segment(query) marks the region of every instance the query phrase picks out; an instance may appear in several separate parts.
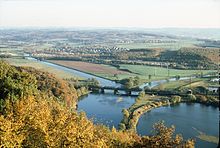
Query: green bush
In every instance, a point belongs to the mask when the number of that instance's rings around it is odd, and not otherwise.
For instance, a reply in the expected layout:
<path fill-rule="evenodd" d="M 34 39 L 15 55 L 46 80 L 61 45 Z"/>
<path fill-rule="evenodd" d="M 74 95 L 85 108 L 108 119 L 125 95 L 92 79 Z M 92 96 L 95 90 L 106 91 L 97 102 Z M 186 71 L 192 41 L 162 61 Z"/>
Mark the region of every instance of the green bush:
<path fill-rule="evenodd" d="M 192 101 L 196 101 L 196 96 L 192 94 L 188 94 L 187 96 L 187 100 Z"/>
<path fill-rule="evenodd" d="M 171 97 L 170 102 L 173 103 L 177 103 L 181 102 L 181 97 L 176 95 L 172 96 Z"/>

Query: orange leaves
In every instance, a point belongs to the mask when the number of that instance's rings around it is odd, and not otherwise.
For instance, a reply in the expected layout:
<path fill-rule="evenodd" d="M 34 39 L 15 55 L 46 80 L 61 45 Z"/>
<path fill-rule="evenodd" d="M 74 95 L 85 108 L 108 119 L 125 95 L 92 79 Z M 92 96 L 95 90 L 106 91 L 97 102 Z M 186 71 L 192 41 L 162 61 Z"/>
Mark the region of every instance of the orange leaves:
<path fill-rule="evenodd" d="M 29 98 L 22 99 L 14 104 L 9 103 L 9 110 L 5 116 L 0 116 L 0 138 L 1 146 L 8 147 L 80 147 L 174 147 L 194 147 L 194 140 L 183 141 L 182 135 L 177 135 L 173 138 L 174 131 L 174 127 L 169 128 L 165 126 L 163 122 L 155 124 L 155 133 L 153 136 L 143 137 L 138 136 L 135 132 L 121 131 L 117 131 L 114 127 L 111 131 L 107 127 L 100 125 L 94 125 L 91 121 L 87 119 L 85 113 L 78 114 L 74 112 L 71 112 L 57 102 L 52 99 L 44 99 L 32 97 L 27 97 Z"/>
<path fill-rule="evenodd" d="M 190 147 L 194 145 L 194 141 L 190 140 L 183 142 L 182 136 L 178 135 L 173 138 L 174 127 L 168 128 L 162 123 L 155 124 L 156 135 L 149 137 L 139 137 L 135 132 L 121 131 L 117 131 L 114 127 L 112 130 L 102 125 L 94 125 L 92 121 L 88 120 L 84 112 L 80 113 L 73 112 L 60 103 L 65 101 L 69 106 L 76 105 L 76 99 L 77 97 L 76 90 L 63 81 L 55 79 L 53 76 L 36 71 L 32 69 L 32 73 L 34 73 L 34 77 L 30 76 L 26 76 L 27 73 L 21 70 L 23 74 L 19 75 L 17 70 L 16 78 L 22 79 L 22 81 L 13 80 L 9 76 L 10 83 L 6 83 L 0 92 L 4 90 L 6 86 L 10 86 L 8 88 L 10 96 L 2 99 L 1 105 L 3 105 L 3 111 L 0 112 L 0 147 L 75 147 L 89 147 L 93 148 L 98 147 L 156 147 L 161 146 L 166 147 L 181 146 Z M 7 73 L 0 71 L 0 80 L 2 75 L 6 75 L 11 68 L 7 69 L 8 64 L 0 64 L 0 68 L 5 67 Z M 34 91 L 35 83 L 35 77 L 36 77 L 38 84 L 39 94 L 31 93 Z M 17 100 L 11 99 L 11 94 L 16 93 Z M 129 113 L 127 110 L 123 110 L 124 116 L 128 117 Z M 23 92 L 28 93 L 27 95 L 20 95 L 20 90 Z M 33 81 L 33 82 L 29 88 L 29 81 Z M 17 86 L 22 87 L 22 89 L 17 89 Z M 13 76 L 13 72 L 8 74 Z M 51 92 L 53 88 L 55 92 Z M 12 93 L 11 90 L 16 91 Z M 48 95 L 49 92 L 53 94 Z M 11 69 L 16 71 L 14 68 Z"/>

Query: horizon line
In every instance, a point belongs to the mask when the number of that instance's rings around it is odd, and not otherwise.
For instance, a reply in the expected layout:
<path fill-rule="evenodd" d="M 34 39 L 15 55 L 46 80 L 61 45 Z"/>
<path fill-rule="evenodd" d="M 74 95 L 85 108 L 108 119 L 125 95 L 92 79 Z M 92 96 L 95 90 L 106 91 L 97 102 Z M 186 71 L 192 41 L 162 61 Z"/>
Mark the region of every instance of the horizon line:
<path fill-rule="evenodd" d="M 121 27 L 113 26 L 115 27 L 99 26 L 0 26 L 0 28 L 19 28 L 17 29 L 22 28 L 40 28 L 44 29 L 51 28 L 70 29 L 78 28 L 93 29 L 220 29 L 220 27 L 187 27 L 181 26 L 165 27 L 131 27 L 127 26 Z"/>

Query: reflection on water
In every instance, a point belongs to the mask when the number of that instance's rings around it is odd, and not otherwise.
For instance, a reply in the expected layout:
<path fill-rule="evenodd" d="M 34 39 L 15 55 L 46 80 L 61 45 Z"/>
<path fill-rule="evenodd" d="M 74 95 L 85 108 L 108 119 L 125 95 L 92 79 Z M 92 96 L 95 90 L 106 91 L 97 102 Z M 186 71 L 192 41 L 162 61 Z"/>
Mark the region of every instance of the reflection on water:
<path fill-rule="evenodd" d="M 117 128 L 118 128 L 118 125 L 122 119 L 122 114 L 121 112 L 123 108 L 127 108 L 133 104 L 135 100 L 135 97 L 125 96 L 121 96 L 120 99 L 120 101 L 118 101 L 119 97 L 120 96 L 118 96 L 111 94 L 89 94 L 88 96 L 81 100 L 78 104 L 78 111 L 82 111 L 82 110 L 86 112 L 88 117 L 93 119 L 95 123 L 102 123 L 107 125 L 111 127 L 113 126 Z"/>
<path fill-rule="evenodd" d="M 202 131 L 208 135 L 213 135 L 211 136 L 219 137 L 219 115 L 218 108 L 214 108 L 214 107 L 197 104 L 189 103 L 191 104 L 182 103 L 180 104 L 173 105 L 166 107 L 162 107 L 151 110 L 151 112 L 148 112 L 141 116 L 137 128 L 138 133 L 142 135 L 147 135 L 151 134 L 152 127 L 154 123 L 163 120 L 165 121 L 166 125 L 175 125 L 176 127 L 176 133 L 180 133 L 182 134 L 184 138 L 195 138 L 196 142 L 196 147 L 213 148 L 217 147 L 217 144 L 208 142 L 207 141 L 203 141 L 196 136 L 198 136 L 198 132 L 194 131 L 194 127 L 199 130 Z"/>

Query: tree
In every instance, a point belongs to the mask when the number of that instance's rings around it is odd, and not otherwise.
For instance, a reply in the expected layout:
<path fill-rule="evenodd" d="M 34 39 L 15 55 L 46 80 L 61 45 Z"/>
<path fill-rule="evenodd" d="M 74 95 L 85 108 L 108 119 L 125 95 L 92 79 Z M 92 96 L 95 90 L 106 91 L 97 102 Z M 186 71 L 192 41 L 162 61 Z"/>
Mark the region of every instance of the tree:
<path fill-rule="evenodd" d="M 180 75 L 177 75 L 175 76 L 177 81 L 178 80 L 180 79 Z"/>
<path fill-rule="evenodd" d="M 98 80 L 94 78 L 91 79 L 92 85 L 97 86 L 101 85 L 100 84 Z"/>
<path fill-rule="evenodd" d="M 149 81 L 152 77 L 152 75 L 148 75 L 148 76 Z"/>
<path fill-rule="evenodd" d="M 114 74 L 115 80 L 118 80 L 119 79 L 118 74 Z"/>
<path fill-rule="evenodd" d="M 5 66 L 5 69 L 0 71 L 0 79 L 5 81 L 5 83 L 1 83 L 3 88 L 0 87 L 3 91 L 5 87 L 8 93 L 0 101 L 4 100 L 5 110 L 0 112 L 0 147 L 98 147 L 145 147 L 146 145 L 149 147 L 154 147 L 163 146 L 163 144 L 168 147 L 176 146 L 183 147 L 193 143 L 193 141 L 189 141 L 183 142 L 180 136 L 172 137 L 172 132 L 169 132 L 165 126 L 159 126 L 161 130 L 154 135 L 146 138 L 140 136 L 133 132 L 126 131 L 126 127 L 123 122 L 118 126 L 124 131 L 117 131 L 114 127 L 111 131 L 108 127 L 101 125 L 95 125 L 91 120 L 87 119 L 86 114 L 83 112 L 78 113 L 71 110 L 64 105 L 61 101 L 55 98 L 62 98 L 65 100 L 69 100 L 72 95 L 77 92 L 69 91 L 70 87 L 64 81 L 60 81 L 49 75 L 40 73 L 24 73 L 29 74 L 37 79 L 37 95 L 29 93 L 21 97 L 19 87 L 17 90 L 16 86 L 21 87 L 22 93 L 23 88 L 28 89 L 26 85 L 29 81 L 30 76 L 24 76 L 19 70 L 15 70 L 14 68 Z M 125 117 L 129 116 L 128 110 L 124 108 L 123 113 Z M 10 99 L 12 94 L 18 98 L 15 100 Z M 132 129 L 134 125 L 135 120 L 131 120 Z M 48 94 L 48 92 L 53 90 L 55 92 Z M 43 83 L 45 80 L 48 86 Z M 0 63 L 0 68 L 4 67 Z"/>
<path fill-rule="evenodd" d="M 129 113 L 127 109 L 123 108 L 125 109 L 122 109 L 122 112 L 124 116 L 128 118 L 129 117 Z"/>
<path fill-rule="evenodd" d="M 180 96 L 174 95 L 175 96 L 171 96 L 171 101 L 170 99 L 171 103 L 177 103 L 181 102 L 181 97 Z"/>
<path fill-rule="evenodd" d="M 196 96 L 192 94 L 188 94 L 187 97 L 187 99 L 191 101 L 195 101 L 196 100 Z"/>
<path fill-rule="evenodd" d="M 119 130 L 123 130 L 121 131 L 126 130 L 126 127 L 124 123 L 119 123 Z"/>
<path fill-rule="evenodd" d="M 145 96 L 145 91 L 142 91 L 139 93 L 139 97 L 142 98 Z"/>
<path fill-rule="evenodd" d="M 140 77 L 136 76 L 135 78 L 134 76 L 134 83 L 133 81 L 134 86 L 138 86 L 140 83 Z"/>
<path fill-rule="evenodd" d="M 123 116 L 122 123 L 127 123 L 128 121 L 129 115 L 130 115 L 128 110 L 126 109 L 122 109 Z"/>
<path fill-rule="evenodd" d="M 133 79 L 131 76 L 130 78 L 126 79 L 127 81 L 125 83 L 125 87 L 129 89 L 133 87 L 134 86 Z"/>
<path fill-rule="evenodd" d="M 165 126 L 164 123 L 164 121 L 160 121 L 160 122 L 154 124 L 153 128 L 154 128 L 153 132 L 153 136 L 149 137 L 150 136 L 146 136 L 142 137 L 142 139 L 143 145 L 147 145 L 151 148 L 158 147 L 166 147 L 164 148 L 173 147 L 185 147 L 189 148 L 194 147 L 194 140 L 190 139 L 191 140 L 184 141 L 182 136 L 180 135 L 178 135 L 174 136 L 175 127 L 173 126 L 169 127 L 171 128 Z"/>

